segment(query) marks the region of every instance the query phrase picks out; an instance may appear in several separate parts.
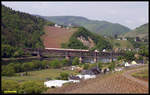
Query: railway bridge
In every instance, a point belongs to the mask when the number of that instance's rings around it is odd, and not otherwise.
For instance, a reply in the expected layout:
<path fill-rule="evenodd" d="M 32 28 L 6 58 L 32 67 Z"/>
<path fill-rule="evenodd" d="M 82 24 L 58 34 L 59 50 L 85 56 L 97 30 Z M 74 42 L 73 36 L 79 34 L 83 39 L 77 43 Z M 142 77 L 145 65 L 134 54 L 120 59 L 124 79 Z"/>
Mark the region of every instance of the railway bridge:
<path fill-rule="evenodd" d="M 83 61 L 83 58 L 93 58 L 95 63 L 96 61 L 97 63 L 97 59 L 100 57 L 101 58 L 106 58 L 106 57 L 110 59 L 111 60 L 113 60 L 113 58 L 117 58 L 118 56 L 122 56 L 125 54 L 123 53 L 107 52 L 100 52 L 96 50 L 94 51 L 79 49 L 69 49 L 55 48 L 51 48 L 39 49 L 35 49 L 28 48 L 24 49 L 25 52 L 29 52 L 33 54 L 35 54 L 40 57 L 44 57 L 44 55 L 55 56 L 62 56 L 69 60 L 71 56 L 72 57 L 79 57 L 80 63 Z"/>

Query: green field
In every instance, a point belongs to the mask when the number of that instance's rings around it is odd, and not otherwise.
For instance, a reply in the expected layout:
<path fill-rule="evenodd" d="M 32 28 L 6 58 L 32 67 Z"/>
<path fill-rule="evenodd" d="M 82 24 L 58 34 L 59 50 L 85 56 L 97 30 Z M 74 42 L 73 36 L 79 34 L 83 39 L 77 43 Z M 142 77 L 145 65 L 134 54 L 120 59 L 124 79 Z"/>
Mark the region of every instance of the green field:
<path fill-rule="evenodd" d="M 30 75 L 24 76 L 11 76 L 13 77 L 2 76 L 2 81 L 3 79 L 6 80 L 15 80 L 19 82 L 27 81 L 30 80 L 41 81 L 42 82 L 46 81 L 46 78 L 56 79 L 55 78 L 60 76 L 58 75 L 62 72 L 66 72 L 70 74 L 77 74 L 75 73 L 77 72 L 68 70 L 56 69 L 43 69 L 45 70 L 35 71 L 31 71 L 27 73 Z"/>
<path fill-rule="evenodd" d="M 121 40 L 111 39 L 109 40 L 110 42 L 113 46 L 113 48 L 133 48 L 133 45 L 127 40 Z"/>

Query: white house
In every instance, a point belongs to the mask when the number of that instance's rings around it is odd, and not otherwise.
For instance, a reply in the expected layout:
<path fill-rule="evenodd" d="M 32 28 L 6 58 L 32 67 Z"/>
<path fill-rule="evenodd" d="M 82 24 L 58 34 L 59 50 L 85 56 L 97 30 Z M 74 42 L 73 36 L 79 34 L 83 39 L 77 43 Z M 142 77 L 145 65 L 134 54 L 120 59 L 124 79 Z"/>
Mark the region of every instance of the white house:
<path fill-rule="evenodd" d="M 61 26 L 57 24 L 56 24 L 53 26 L 60 28 L 61 28 Z"/>
<path fill-rule="evenodd" d="M 127 38 L 123 38 L 123 40 L 127 40 Z"/>

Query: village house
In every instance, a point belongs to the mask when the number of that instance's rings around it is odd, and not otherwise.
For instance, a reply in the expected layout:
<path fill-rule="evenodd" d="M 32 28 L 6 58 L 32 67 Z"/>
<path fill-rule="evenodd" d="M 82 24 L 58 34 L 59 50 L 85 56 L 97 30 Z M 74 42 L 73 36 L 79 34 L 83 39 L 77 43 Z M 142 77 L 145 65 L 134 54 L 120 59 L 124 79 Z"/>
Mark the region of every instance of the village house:
<path fill-rule="evenodd" d="M 123 38 L 122 40 L 127 40 L 127 38 Z"/>
<path fill-rule="evenodd" d="M 61 28 L 61 25 L 56 24 L 53 26 L 60 28 Z"/>

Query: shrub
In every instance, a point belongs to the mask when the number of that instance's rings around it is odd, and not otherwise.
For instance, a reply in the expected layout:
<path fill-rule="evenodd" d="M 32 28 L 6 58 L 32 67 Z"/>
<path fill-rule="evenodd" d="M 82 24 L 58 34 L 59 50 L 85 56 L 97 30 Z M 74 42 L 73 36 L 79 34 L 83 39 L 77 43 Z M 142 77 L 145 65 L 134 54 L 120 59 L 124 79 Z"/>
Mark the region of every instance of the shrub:
<path fill-rule="evenodd" d="M 83 67 L 83 69 L 87 69 L 86 70 L 89 68 L 89 64 L 84 64 Z"/>
<path fill-rule="evenodd" d="M 19 89 L 19 85 L 17 81 L 11 80 L 2 80 L 2 91 L 17 91 L 18 93 Z"/>
<path fill-rule="evenodd" d="M 79 65 L 79 58 L 77 57 L 75 57 L 72 62 L 72 65 Z"/>
<path fill-rule="evenodd" d="M 63 80 L 68 80 L 69 74 L 64 72 L 61 72 L 60 74 L 60 78 Z"/>
<path fill-rule="evenodd" d="M 114 70 L 116 65 L 115 62 L 111 62 L 111 64 L 110 62 L 108 67 L 112 72 Z"/>
<path fill-rule="evenodd" d="M 50 65 L 49 63 L 50 67 L 55 68 L 60 68 L 62 65 L 58 59 L 57 59 L 50 61 Z"/>
<path fill-rule="evenodd" d="M 37 94 L 41 93 L 46 90 L 47 90 L 47 87 L 43 85 L 45 84 L 43 82 L 29 81 L 25 81 L 27 82 L 22 83 L 20 87 L 19 93 L 25 94 L 29 93 L 27 94 Z"/>
<path fill-rule="evenodd" d="M 22 71 L 21 64 L 20 63 L 16 63 L 14 66 L 15 72 L 17 73 Z"/>
<path fill-rule="evenodd" d="M 15 71 L 13 66 L 8 65 L 6 66 L 2 66 L 2 76 L 11 76 L 15 75 Z"/>
<path fill-rule="evenodd" d="M 63 66 L 69 65 L 69 60 L 65 59 L 61 60 L 62 67 Z"/>
<path fill-rule="evenodd" d="M 35 61 L 32 61 L 34 65 L 34 69 L 38 69 L 42 67 L 41 66 L 42 62 L 38 60 L 33 60 Z"/>
<path fill-rule="evenodd" d="M 103 66 L 101 62 L 99 62 L 98 65 L 99 69 L 102 69 Z"/>
<path fill-rule="evenodd" d="M 49 62 L 48 60 L 44 60 L 41 62 L 42 64 L 41 63 L 42 69 L 46 69 L 47 66 Z"/>

